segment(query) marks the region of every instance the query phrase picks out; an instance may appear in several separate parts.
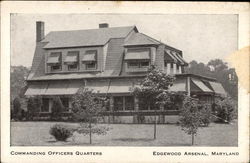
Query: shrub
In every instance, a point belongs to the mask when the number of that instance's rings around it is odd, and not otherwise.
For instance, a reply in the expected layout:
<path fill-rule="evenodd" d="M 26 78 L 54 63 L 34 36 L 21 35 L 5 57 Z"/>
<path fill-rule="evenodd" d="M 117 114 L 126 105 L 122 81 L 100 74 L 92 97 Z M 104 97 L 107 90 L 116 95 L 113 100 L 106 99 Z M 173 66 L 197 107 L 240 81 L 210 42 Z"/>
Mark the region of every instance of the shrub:
<path fill-rule="evenodd" d="M 201 120 L 201 124 L 200 125 L 204 127 L 210 126 L 209 125 L 211 121 L 211 105 L 207 103 L 202 103 L 200 104 L 199 105 L 199 110 L 201 117 L 200 115 Z"/>
<path fill-rule="evenodd" d="M 70 137 L 73 135 L 73 129 L 71 129 L 63 125 L 57 124 L 55 124 L 55 125 L 51 127 L 49 133 L 53 136 L 54 136 L 57 141 L 65 141 Z"/>
<path fill-rule="evenodd" d="M 16 119 L 15 120 L 17 119 L 20 120 L 21 118 L 21 105 L 20 100 L 17 96 L 13 101 L 13 109 L 11 113 L 13 113 L 11 115 L 12 119 Z"/>
<path fill-rule="evenodd" d="M 32 97 L 29 97 L 27 103 L 27 112 L 26 117 L 27 115 L 26 119 L 29 120 L 33 120 L 33 119 L 35 115 L 35 113 L 39 112 L 40 110 L 41 105 L 42 107 L 42 100 L 40 96 L 36 96 Z"/>
<path fill-rule="evenodd" d="M 228 97 L 225 98 L 216 100 L 214 104 L 214 110 L 215 114 L 217 117 L 217 122 L 224 122 L 228 123 L 232 121 L 233 119 L 237 118 L 237 109 L 236 104 L 234 100 Z"/>

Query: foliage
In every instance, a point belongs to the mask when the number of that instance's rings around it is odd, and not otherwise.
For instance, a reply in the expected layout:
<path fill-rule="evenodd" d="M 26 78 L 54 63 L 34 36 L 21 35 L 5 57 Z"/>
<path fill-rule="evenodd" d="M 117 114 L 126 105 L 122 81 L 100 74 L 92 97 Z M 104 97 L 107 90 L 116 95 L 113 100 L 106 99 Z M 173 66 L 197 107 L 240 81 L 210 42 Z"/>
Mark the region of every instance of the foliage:
<path fill-rule="evenodd" d="M 198 106 L 198 102 L 197 100 L 190 97 L 186 97 L 184 100 L 183 104 L 183 108 L 181 109 L 180 118 L 180 119 L 182 130 L 184 130 L 187 134 L 191 135 L 192 134 L 196 135 L 197 133 L 198 128 L 200 125 L 201 121 L 201 117 Z"/>
<path fill-rule="evenodd" d="M 49 133 L 53 136 L 54 136 L 57 141 L 65 141 L 70 137 L 73 135 L 73 131 L 75 130 L 71 129 L 70 128 L 60 124 L 56 124 L 54 125 L 50 128 L 50 129 Z"/>
<path fill-rule="evenodd" d="M 99 126 L 93 126 L 92 123 L 96 123 L 98 119 L 101 115 L 101 112 L 104 111 L 103 104 L 104 98 L 102 98 L 92 91 L 84 88 L 80 88 L 77 94 L 76 93 L 73 97 L 72 103 L 73 109 L 72 109 L 74 117 L 81 122 L 77 132 L 83 134 L 89 134 L 90 142 L 91 145 L 92 141 L 92 134 L 106 134 L 108 130 L 108 128 L 104 128 Z"/>
<path fill-rule="evenodd" d="M 218 99 L 215 101 L 214 106 L 214 110 L 215 114 L 218 118 L 218 122 L 224 122 L 228 123 L 232 121 L 233 119 L 237 118 L 237 108 L 235 100 L 231 99 L 233 98 L 227 97 L 226 98 Z"/>
<path fill-rule="evenodd" d="M 29 97 L 27 101 L 27 118 L 28 120 L 32 120 L 36 113 L 40 112 L 40 109 L 42 105 L 42 98 L 39 96 L 31 96 L 33 97 Z"/>
<path fill-rule="evenodd" d="M 176 79 L 173 76 L 169 75 L 158 69 L 154 66 L 151 66 L 149 69 L 147 74 L 145 78 L 141 82 L 139 86 L 134 88 L 132 94 L 142 101 L 144 103 L 152 107 L 152 105 L 156 111 L 157 106 L 158 107 L 163 106 L 169 102 L 171 94 L 168 89 L 169 89 L 169 87 L 173 85 L 173 81 Z M 156 139 L 156 118 L 155 116 L 154 131 L 154 139 Z M 140 118 L 139 121 L 143 121 L 143 118 Z"/>
<path fill-rule="evenodd" d="M 151 66 L 144 80 L 142 80 L 139 86 L 134 88 L 133 93 L 135 96 L 145 100 L 146 101 L 150 104 L 157 105 L 164 104 L 170 101 L 170 92 L 168 91 L 169 87 L 173 85 L 174 77 L 170 75 L 168 75 L 162 71 L 153 66 Z"/>
<path fill-rule="evenodd" d="M 209 126 L 209 125 L 211 121 L 211 115 L 212 111 L 211 108 L 211 104 L 202 102 L 203 103 L 199 103 L 198 105 L 200 114 L 201 114 L 201 122 L 200 126 L 204 126 L 205 127 Z"/>
<path fill-rule="evenodd" d="M 15 99 L 14 98 L 19 96 L 22 97 L 26 89 L 26 84 L 25 80 L 29 72 L 29 69 L 23 66 L 11 66 L 10 81 L 10 85 L 11 99 Z"/>
<path fill-rule="evenodd" d="M 63 113 L 64 107 L 59 97 L 55 96 L 52 101 L 53 101 L 53 104 L 51 110 L 51 115 L 53 120 L 58 120 L 62 117 L 61 116 L 62 111 Z"/>
<path fill-rule="evenodd" d="M 191 73 L 200 75 L 205 76 L 216 78 L 223 86 L 227 93 L 229 93 L 230 96 L 236 100 L 237 100 L 238 91 L 237 82 L 238 84 L 238 79 L 236 74 L 235 69 L 231 68 L 228 67 L 226 62 L 223 62 L 223 61 L 219 59 L 209 60 L 208 64 L 201 63 L 195 62 L 197 61 L 192 61 L 189 63 L 189 67 L 185 70 L 187 73 Z M 231 80 L 229 77 L 230 73 L 233 77 Z"/>

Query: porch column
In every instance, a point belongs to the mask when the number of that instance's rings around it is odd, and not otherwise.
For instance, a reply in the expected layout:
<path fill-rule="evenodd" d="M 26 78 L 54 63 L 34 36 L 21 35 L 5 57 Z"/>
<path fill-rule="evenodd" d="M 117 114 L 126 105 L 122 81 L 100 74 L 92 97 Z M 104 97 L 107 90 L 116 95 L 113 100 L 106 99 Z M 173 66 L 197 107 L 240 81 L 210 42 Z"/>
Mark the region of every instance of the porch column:
<path fill-rule="evenodd" d="M 163 124 L 165 121 L 165 115 L 163 115 L 162 112 L 159 116 L 159 123 Z M 162 111 L 163 113 L 164 109 L 164 105 L 160 105 L 160 111 Z"/>
<path fill-rule="evenodd" d="M 110 98 L 110 111 L 111 115 L 110 113 L 108 119 L 109 123 L 113 123 L 114 121 L 114 117 L 113 113 L 114 109 L 114 98 L 112 95 Z"/>
<path fill-rule="evenodd" d="M 176 63 L 173 63 L 173 74 L 176 74 L 176 65 L 177 67 Z"/>
<path fill-rule="evenodd" d="M 182 72 L 182 66 L 179 66 L 179 74 L 183 73 Z"/>
<path fill-rule="evenodd" d="M 172 63 L 167 63 L 167 74 L 170 74 L 171 64 Z"/>
<path fill-rule="evenodd" d="M 190 83 L 190 77 L 187 77 L 187 95 L 190 96 L 191 96 L 191 89 L 190 86 L 191 88 Z"/>
<path fill-rule="evenodd" d="M 138 114 L 137 114 L 139 110 L 139 101 L 137 97 L 134 97 L 134 108 L 135 114 L 133 116 L 133 123 L 138 123 Z"/>

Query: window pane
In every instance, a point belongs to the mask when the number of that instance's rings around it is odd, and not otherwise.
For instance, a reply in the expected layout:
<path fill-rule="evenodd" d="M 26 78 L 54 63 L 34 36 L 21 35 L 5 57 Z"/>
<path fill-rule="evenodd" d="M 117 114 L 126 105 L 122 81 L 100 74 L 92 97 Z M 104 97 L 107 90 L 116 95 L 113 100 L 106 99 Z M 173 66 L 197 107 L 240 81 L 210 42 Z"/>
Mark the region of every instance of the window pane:
<path fill-rule="evenodd" d="M 137 62 L 128 62 L 128 68 L 134 67 L 133 68 L 139 67 L 139 63 Z"/>
<path fill-rule="evenodd" d="M 125 96 L 125 110 L 134 110 L 134 97 L 132 96 Z"/>
<path fill-rule="evenodd" d="M 49 99 L 47 98 L 43 98 L 42 101 L 41 112 L 49 112 Z"/>
<path fill-rule="evenodd" d="M 139 110 L 148 110 L 148 105 L 146 101 L 147 100 L 139 99 Z"/>
<path fill-rule="evenodd" d="M 86 69 L 96 69 L 96 62 L 89 62 L 87 63 L 86 64 Z"/>
<path fill-rule="evenodd" d="M 141 67 L 148 67 L 149 66 L 149 62 L 147 61 L 143 62 L 141 62 Z"/>
<path fill-rule="evenodd" d="M 75 64 L 69 65 L 68 66 L 68 70 L 77 70 L 78 68 L 78 64 L 76 62 Z"/>
<path fill-rule="evenodd" d="M 62 103 L 65 108 L 64 107 L 65 111 L 64 109 L 65 112 L 69 111 L 69 98 L 60 98 Z"/>
<path fill-rule="evenodd" d="M 52 66 L 51 67 L 51 71 L 60 71 L 61 70 L 61 66 L 59 65 L 54 65 Z"/>
<path fill-rule="evenodd" d="M 114 97 L 114 110 L 117 111 L 123 110 L 123 97 L 121 96 L 117 97 Z"/>

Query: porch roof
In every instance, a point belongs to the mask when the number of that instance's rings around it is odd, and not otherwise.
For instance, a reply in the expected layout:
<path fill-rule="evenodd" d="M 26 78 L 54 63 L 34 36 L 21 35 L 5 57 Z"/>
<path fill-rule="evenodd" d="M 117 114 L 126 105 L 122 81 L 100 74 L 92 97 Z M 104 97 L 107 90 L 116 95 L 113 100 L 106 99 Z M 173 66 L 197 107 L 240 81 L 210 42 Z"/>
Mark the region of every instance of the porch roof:
<path fill-rule="evenodd" d="M 82 83 L 78 81 L 79 82 L 67 81 L 62 82 L 58 81 L 55 81 L 51 82 L 34 83 L 30 84 L 26 92 L 25 93 L 26 96 L 41 95 L 71 95 L 77 93 L 78 89 L 81 87 Z"/>
<path fill-rule="evenodd" d="M 209 83 L 214 91 L 214 92 L 218 94 L 225 95 L 227 94 L 223 87 L 220 83 L 216 82 L 209 81 Z"/>

